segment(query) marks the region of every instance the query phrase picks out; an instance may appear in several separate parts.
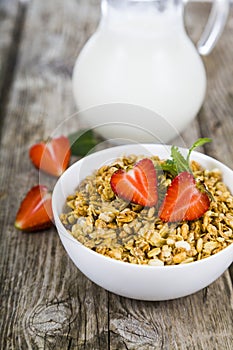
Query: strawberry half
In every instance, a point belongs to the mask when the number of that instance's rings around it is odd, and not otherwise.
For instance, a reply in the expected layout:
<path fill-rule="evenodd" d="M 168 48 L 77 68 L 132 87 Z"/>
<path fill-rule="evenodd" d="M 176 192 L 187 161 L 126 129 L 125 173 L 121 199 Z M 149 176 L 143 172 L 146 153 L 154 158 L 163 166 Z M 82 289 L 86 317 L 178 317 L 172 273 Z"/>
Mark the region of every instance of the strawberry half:
<path fill-rule="evenodd" d="M 172 181 L 170 185 L 167 190 L 164 200 L 159 210 L 159 215 L 160 219 L 166 222 L 174 222 L 186 220 L 194 220 L 200 217 L 208 210 L 210 203 L 209 197 L 206 193 L 202 192 L 196 187 L 196 183 L 195 179 L 191 173 L 184 171 L 176 176 Z"/>
<path fill-rule="evenodd" d="M 31 160 L 35 167 L 44 171 L 51 175 L 59 177 L 67 168 L 69 164 L 71 152 L 70 149 L 70 144 L 68 138 L 64 136 L 59 136 L 61 137 L 51 139 L 47 142 L 41 142 L 32 146 L 30 149 L 29 154 Z"/>
<path fill-rule="evenodd" d="M 48 190 L 46 186 L 41 185 L 37 185 L 32 188 L 26 195 L 21 204 L 16 216 L 15 225 L 16 228 L 23 231 L 30 232 L 36 231 L 48 228 L 52 225 L 52 217 L 51 194 Z"/>
<path fill-rule="evenodd" d="M 158 199 L 157 186 L 157 182 L 156 171 L 152 161 L 148 157 L 137 162 L 132 169 L 127 172 L 121 169 L 116 171 L 112 176 L 110 181 L 111 187 L 114 193 L 119 197 L 130 202 L 142 205 L 142 206 L 151 207 L 156 205 Z"/>

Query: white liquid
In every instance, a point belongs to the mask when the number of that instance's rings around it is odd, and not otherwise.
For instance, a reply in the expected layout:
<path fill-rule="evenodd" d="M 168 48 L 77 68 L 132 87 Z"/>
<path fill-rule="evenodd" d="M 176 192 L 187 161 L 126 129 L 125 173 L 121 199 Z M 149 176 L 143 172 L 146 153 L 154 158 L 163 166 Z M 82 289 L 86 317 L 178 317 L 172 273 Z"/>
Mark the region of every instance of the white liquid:
<path fill-rule="evenodd" d="M 168 13 L 165 18 L 154 14 L 147 15 L 139 13 L 137 19 L 135 16 L 129 20 L 115 15 L 113 10 L 110 19 L 101 24 L 99 28 L 84 47 L 75 65 L 73 76 L 73 90 L 76 102 L 80 110 L 109 103 L 126 103 L 141 106 L 153 111 L 167 121 L 167 127 L 154 120 L 151 116 L 145 118 L 140 114 L 133 119 L 133 123 L 141 128 L 147 129 L 162 141 L 166 142 L 170 140 L 183 130 L 197 114 L 203 102 L 206 86 L 206 78 L 203 64 L 194 46 L 186 35 L 179 23 Z M 98 123 L 115 122 L 132 123 L 132 116 L 128 119 L 127 113 L 123 116 L 111 115 L 108 109 L 108 116 L 98 115 Z M 141 135 L 136 128 L 125 130 L 124 137 L 141 142 L 152 141 L 151 136 Z M 121 137 L 122 132 L 116 127 L 108 127 L 107 132 L 104 128 L 97 130 L 106 138 L 114 138 Z M 93 122 L 93 114 L 89 119 L 88 115 L 84 115 L 91 127 Z"/>

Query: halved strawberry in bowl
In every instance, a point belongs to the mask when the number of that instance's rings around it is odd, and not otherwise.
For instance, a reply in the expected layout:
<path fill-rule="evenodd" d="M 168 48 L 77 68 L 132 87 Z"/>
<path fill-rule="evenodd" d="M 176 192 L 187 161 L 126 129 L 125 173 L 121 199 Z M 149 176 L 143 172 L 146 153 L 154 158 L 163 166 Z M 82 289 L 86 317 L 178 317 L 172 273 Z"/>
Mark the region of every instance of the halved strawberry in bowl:
<path fill-rule="evenodd" d="M 156 171 L 153 163 L 149 158 L 144 158 L 135 164 L 133 168 L 128 171 L 121 169 L 117 170 L 112 176 L 110 181 L 111 187 L 114 193 L 119 197 L 127 201 L 134 203 L 139 204 L 146 207 L 151 207 L 156 205 L 158 200 L 157 185 L 157 180 Z"/>
<path fill-rule="evenodd" d="M 51 175 L 59 177 L 67 168 L 69 164 L 71 153 L 70 147 L 70 143 L 68 138 L 64 136 L 59 137 L 50 139 L 46 142 L 43 141 L 32 146 L 29 151 L 29 155 L 31 160 L 35 167 Z"/>
<path fill-rule="evenodd" d="M 187 220 L 194 220 L 199 218 L 208 210 L 210 203 L 207 193 L 201 191 L 197 186 L 194 176 L 189 172 L 185 171 L 178 174 L 172 181 L 170 185 L 167 190 L 164 200 L 159 209 L 159 218 L 165 222 L 175 222 Z"/>
<path fill-rule="evenodd" d="M 51 200 L 51 194 L 46 186 L 42 185 L 37 185 L 33 187 L 26 195 L 22 202 L 16 216 L 15 223 L 15 227 L 20 230 L 27 232 L 33 232 L 48 228 L 52 226 L 53 222 L 52 223 L 53 218 Z"/>

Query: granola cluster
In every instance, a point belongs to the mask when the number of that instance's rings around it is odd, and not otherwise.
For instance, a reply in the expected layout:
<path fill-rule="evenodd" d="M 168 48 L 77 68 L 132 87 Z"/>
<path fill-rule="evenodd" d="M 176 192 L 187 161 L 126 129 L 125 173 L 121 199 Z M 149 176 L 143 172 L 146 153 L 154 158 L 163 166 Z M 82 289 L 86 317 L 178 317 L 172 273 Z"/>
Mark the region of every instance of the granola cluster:
<path fill-rule="evenodd" d="M 79 186 L 75 194 L 68 197 L 65 206 L 64 211 L 60 219 L 70 234 L 87 247 L 99 253 L 115 259 L 130 263 L 158 266 L 188 263 L 208 257 L 218 252 L 233 243 L 233 197 L 222 180 L 222 175 L 218 169 L 208 170 L 204 169 L 197 163 L 193 161 L 191 165 L 194 177 L 208 189 L 211 197 L 211 202 L 208 211 L 199 219 L 192 221 L 185 221 L 177 223 L 165 223 L 158 218 L 157 207 L 146 208 L 136 204 L 129 203 L 116 197 L 111 188 L 110 181 L 112 174 L 119 169 L 127 169 L 144 157 L 132 155 L 120 159 L 108 166 L 103 166 L 93 174 L 85 178 Z M 162 171 L 158 173 L 159 197 L 162 199 L 171 180 L 169 173 Z M 155 156 L 150 158 L 157 167 L 164 161 Z"/>

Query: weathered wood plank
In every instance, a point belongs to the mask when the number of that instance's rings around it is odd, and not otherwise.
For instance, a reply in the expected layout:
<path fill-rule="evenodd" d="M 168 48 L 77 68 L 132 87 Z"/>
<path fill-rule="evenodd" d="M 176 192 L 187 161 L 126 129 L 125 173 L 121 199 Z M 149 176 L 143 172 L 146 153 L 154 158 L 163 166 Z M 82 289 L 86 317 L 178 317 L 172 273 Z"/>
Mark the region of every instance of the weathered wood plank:
<path fill-rule="evenodd" d="M 71 89 L 71 70 L 79 49 L 95 25 L 98 15 L 97 2 L 75 1 L 56 1 L 56 7 L 53 1 L 42 2 L 36 0 L 29 3 L 23 36 L 18 57 L 17 71 L 2 131 L 0 163 L 1 167 L 1 178 L 0 182 L 1 194 L 1 233 L 0 240 L 1 248 L 4 253 L 0 257 L 1 270 L 0 274 L 1 282 L 0 296 L 1 304 L 0 329 L 0 348 L 5 349 L 47 348 L 66 349 L 76 348 L 83 349 L 104 349 L 108 347 L 108 296 L 107 292 L 91 283 L 76 269 L 67 256 L 54 229 L 36 234 L 21 234 L 14 229 L 14 218 L 20 201 L 31 186 L 42 180 L 52 189 L 55 180 L 45 176 L 38 177 L 38 171 L 31 166 L 27 153 L 30 145 L 39 140 L 45 138 L 67 117 L 75 111 Z M 68 129 L 64 126 L 63 133 Z"/>
<path fill-rule="evenodd" d="M 233 130 L 233 67 L 232 63 L 233 53 L 232 49 L 233 41 L 232 35 L 233 23 L 233 7 L 231 3 L 231 9 L 226 28 L 218 44 L 211 55 L 207 56 L 204 61 L 206 66 L 208 82 L 206 101 L 200 114 L 199 115 L 198 119 L 202 135 L 207 135 L 215 141 L 211 144 L 206 146 L 205 151 L 210 155 L 219 160 L 228 166 L 233 170 L 233 142 L 232 140 Z M 233 264 L 230 268 L 231 279 L 233 284 Z"/>
<path fill-rule="evenodd" d="M 14 76 L 15 69 L 17 61 L 17 57 L 18 49 L 23 28 L 25 14 L 26 8 L 26 4 L 19 2 L 15 0 L 1 0 L 0 5 L 0 70 L 0 122 L 4 118 L 4 114 L 9 95 L 10 89 Z"/>
<path fill-rule="evenodd" d="M 233 124 L 232 120 L 233 108 L 233 74 L 232 59 L 233 55 L 232 48 L 232 36 L 231 36 L 233 25 L 233 4 L 231 4 L 228 18 L 227 25 L 216 47 L 210 55 L 204 58 L 204 62 L 206 67 L 207 79 L 208 83 L 205 103 L 202 108 L 197 119 L 197 123 L 202 137 L 208 136 L 214 140 L 213 143 L 205 146 L 205 153 L 206 153 L 221 161 L 231 168 L 233 168 L 233 162 L 232 149 L 233 145 L 232 138 L 232 128 Z M 197 4 L 189 3 L 186 9 L 186 18 L 187 30 L 194 42 L 196 42 L 200 36 L 206 20 L 210 11 L 211 5 L 207 3 L 203 4 Z M 231 279 L 233 284 L 233 264 L 230 268 Z M 195 25 L 194 16 L 198 21 L 198 26 Z"/>
<path fill-rule="evenodd" d="M 9 55 L 9 52 L 12 47 L 13 41 L 13 37 L 14 29 L 18 11 L 18 4 L 16 0 L 12 0 L 6 1 L 7 0 L 1 1 L 0 2 L 0 34 L 1 32 L 0 41 L 0 87 L 2 91 L 2 86 L 5 76 L 6 66 Z"/>
<path fill-rule="evenodd" d="M 25 25 L 18 58 L 17 71 L 3 127 L 0 160 L 1 171 L 0 178 L 0 222 L 1 228 L 0 243 L 2 254 L 0 254 L 0 348 L 5 349 L 120 349 L 231 349 L 232 340 L 232 286 L 227 272 L 207 289 L 189 297 L 167 302 L 141 302 L 119 297 L 105 291 L 86 279 L 74 266 L 65 253 L 54 229 L 37 234 L 22 234 L 13 229 L 14 218 L 20 201 L 27 190 L 39 180 L 52 188 L 55 180 L 37 172 L 31 165 L 27 155 L 29 146 L 38 140 L 51 134 L 57 126 L 66 133 L 77 121 L 72 119 L 70 123 L 61 123 L 76 111 L 71 90 L 71 73 L 74 62 L 80 49 L 97 24 L 99 13 L 99 1 L 73 0 L 66 1 L 57 0 L 55 6 L 53 1 L 33 0 L 28 6 Z M 198 136 L 218 136 L 218 145 L 225 142 L 226 125 L 213 130 L 208 126 L 213 112 L 211 105 L 220 95 L 224 102 L 217 107 L 214 103 L 214 112 L 224 120 L 225 110 L 232 111 L 231 102 L 225 97 L 231 89 L 231 77 L 226 75 L 227 70 L 222 66 L 216 83 L 214 77 L 216 73 L 213 55 L 217 55 L 217 62 L 225 61 L 226 56 L 230 66 L 231 45 L 227 46 L 229 53 L 217 48 L 205 61 L 210 85 L 206 101 L 199 116 L 182 136 L 184 142 L 188 147 Z M 232 159 L 229 149 L 212 145 L 206 148 L 207 153 L 223 157 L 230 166 Z M 198 10 L 188 19 L 192 34 L 196 36 L 197 32 L 192 32 L 200 12 Z M 231 35 L 232 22 L 230 18 L 226 34 L 225 42 Z M 222 73 L 228 85 L 223 87 Z"/>
<path fill-rule="evenodd" d="M 233 297 L 232 284 L 228 270 L 220 278 L 207 288 L 193 295 L 180 299 L 164 302 L 149 302 L 135 301 L 110 295 L 110 338 L 111 350 L 126 349 L 154 350 L 159 349 L 206 350 L 213 349 L 231 349 L 233 341 L 232 331 L 233 303 Z M 231 118 L 225 126 L 225 120 L 229 120 L 233 110 L 228 91 L 232 91 L 232 63 L 229 62 L 233 55 L 232 49 L 228 40 L 232 26 L 233 12 L 232 9 L 226 30 L 217 46 L 211 55 L 205 58 L 205 63 L 207 71 L 208 87 L 206 99 L 199 115 L 175 143 L 188 147 L 199 137 L 212 137 L 214 142 L 208 145 L 202 150 L 224 162 L 233 168 L 232 152 L 229 152 L 233 144 L 229 136 L 233 134 Z M 195 43 L 197 40 L 209 11 L 209 5 L 201 5 L 202 11 L 200 13 L 200 5 L 191 3 L 187 9 L 187 29 Z M 212 118 L 219 119 L 217 130 L 208 126 L 214 124 Z M 229 71 L 223 64 L 226 55 Z M 214 116 L 212 109 L 214 101 Z M 231 142 L 228 148 L 227 142 Z"/>
<path fill-rule="evenodd" d="M 202 136 L 207 136 L 213 139 L 214 143 L 205 146 L 205 152 L 226 164 L 233 169 L 233 162 L 232 149 L 233 145 L 232 138 L 233 91 L 233 74 L 232 59 L 233 55 L 232 50 L 232 36 L 231 36 L 233 25 L 233 5 L 231 4 L 227 25 L 216 47 L 210 55 L 204 58 L 204 62 L 206 67 L 208 84 L 205 104 L 199 114 L 197 120 L 200 130 Z M 200 35 L 206 19 L 210 10 L 210 4 L 189 4 L 187 7 L 187 29 L 194 42 L 197 42 Z M 190 13 L 197 12 L 195 15 L 198 20 L 198 26 L 195 26 Z M 230 269 L 231 280 L 233 284 L 233 264 Z M 200 14 L 200 5 L 203 10 Z"/>
<path fill-rule="evenodd" d="M 145 350 L 168 349 L 192 349 L 196 350 L 203 349 L 231 349 L 233 340 L 232 331 L 232 289 L 226 287 L 230 287 L 229 275 L 225 274 L 206 289 L 187 297 L 164 302 L 150 302 L 136 301 L 123 298 L 110 296 L 110 304 L 112 307 L 110 311 L 110 342 L 112 350 L 125 349 L 141 349 Z M 213 301 L 219 300 L 217 308 Z"/>

